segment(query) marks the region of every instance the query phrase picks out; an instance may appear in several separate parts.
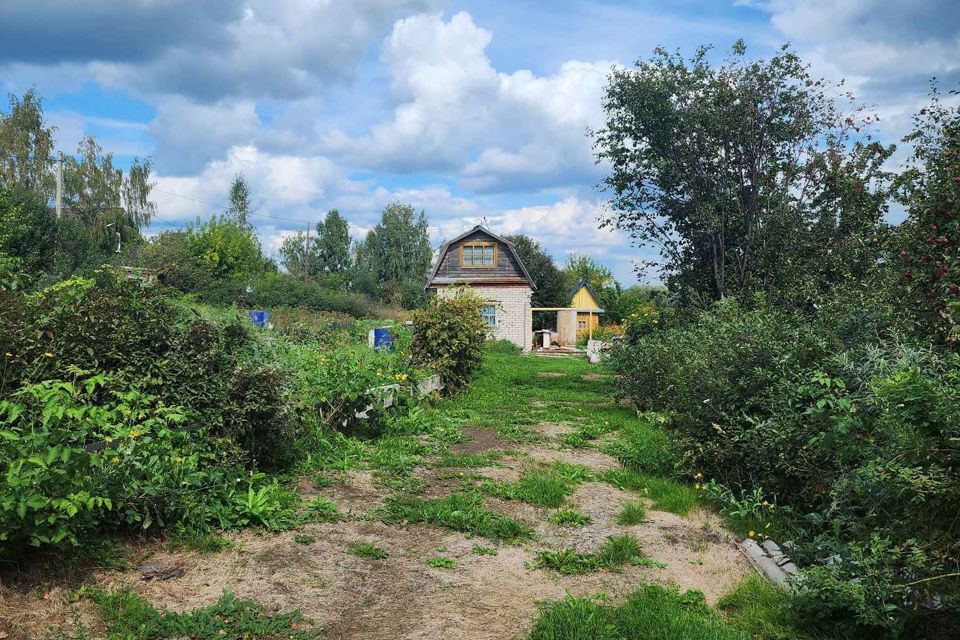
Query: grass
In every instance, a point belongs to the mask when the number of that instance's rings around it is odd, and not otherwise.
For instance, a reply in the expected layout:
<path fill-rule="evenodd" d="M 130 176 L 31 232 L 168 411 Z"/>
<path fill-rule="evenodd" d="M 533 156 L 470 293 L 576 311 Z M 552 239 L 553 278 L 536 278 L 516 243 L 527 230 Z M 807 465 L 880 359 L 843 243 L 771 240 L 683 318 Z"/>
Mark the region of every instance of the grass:
<path fill-rule="evenodd" d="M 603 570 L 615 570 L 627 563 L 647 565 L 653 564 L 644 554 L 642 546 L 636 538 L 629 534 L 609 537 L 596 553 L 579 553 L 572 549 L 557 551 L 541 551 L 536 554 L 535 567 L 552 570 L 564 575 L 571 575 L 587 573 Z"/>
<path fill-rule="evenodd" d="M 591 517 L 573 509 L 564 509 L 551 514 L 548 519 L 551 523 L 559 526 L 578 527 L 591 523 L 593 520 Z"/>
<path fill-rule="evenodd" d="M 405 521 L 409 523 L 422 523 L 441 526 L 473 535 L 478 535 L 494 540 L 514 541 L 532 536 L 530 528 L 520 522 L 486 508 L 483 496 L 474 492 L 464 492 L 437 499 L 426 499 L 403 496 L 394 496 L 387 499 L 384 506 L 379 512 L 383 522 L 394 523 Z"/>
<path fill-rule="evenodd" d="M 620 513 L 617 518 L 617 524 L 628 526 L 640 524 L 646 520 L 646 507 L 642 502 L 637 501 L 624 504 Z"/>
<path fill-rule="evenodd" d="M 621 489 L 638 491 L 645 497 L 651 500 L 657 509 L 682 515 L 687 515 L 698 503 L 698 497 L 693 487 L 665 478 L 638 472 L 630 469 L 619 469 L 606 472 L 600 476 L 602 480 Z"/>
<path fill-rule="evenodd" d="M 496 548 L 482 545 L 475 545 L 472 550 L 473 553 L 477 555 L 495 556 L 499 553 Z"/>
<path fill-rule="evenodd" d="M 124 590 L 109 592 L 96 589 L 83 589 L 80 594 L 93 600 L 107 625 L 109 637 L 124 640 L 151 640 L 169 638 L 260 638 L 274 640 L 307 640 L 319 637 L 319 632 L 307 629 L 301 614 L 296 611 L 289 613 L 268 613 L 262 606 L 251 600 L 241 599 L 230 593 L 225 593 L 216 604 L 186 613 L 159 612 L 138 594 Z"/>
<path fill-rule="evenodd" d="M 327 523 L 340 521 L 343 517 L 337 505 L 328 499 L 322 496 L 317 496 L 304 505 L 304 522 Z"/>
<path fill-rule="evenodd" d="M 607 604 L 596 599 L 572 597 L 544 605 L 527 640 L 809 640 L 809 636 L 797 629 L 789 611 L 787 598 L 774 587 L 755 574 L 741 582 L 733 592 L 720 599 L 717 610 L 708 606 L 702 593 L 695 591 L 682 592 L 675 588 L 646 585 L 629 595 L 623 603 L 618 605 Z"/>
<path fill-rule="evenodd" d="M 200 532 L 183 530 L 174 534 L 169 541 L 168 548 L 173 551 L 182 550 L 195 551 L 204 554 L 210 554 L 217 553 L 233 546 L 233 543 L 222 535 L 215 532 Z"/>
<path fill-rule="evenodd" d="M 517 500 L 542 507 L 557 508 L 564 504 L 577 485 L 593 477 L 592 473 L 586 466 L 557 462 L 552 465 L 526 473 L 515 483 L 486 481 L 481 484 L 481 490 L 487 493 L 504 499 Z"/>
<path fill-rule="evenodd" d="M 498 460 L 502 456 L 502 452 L 491 452 L 470 453 L 468 452 L 454 453 L 446 452 L 440 455 L 437 459 L 430 462 L 429 466 L 436 468 L 471 468 L 491 466 L 499 466 Z"/>
<path fill-rule="evenodd" d="M 427 566 L 434 568 L 451 570 L 456 569 L 457 565 L 456 561 L 446 556 L 437 556 L 427 562 Z"/>
<path fill-rule="evenodd" d="M 388 552 L 383 548 L 374 544 L 366 542 L 355 542 L 348 547 L 347 552 L 358 557 L 368 559 L 384 559 L 388 557 Z"/>
<path fill-rule="evenodd" d="M 298 544 L 308 545 L 315 543 L 317 539 L 314 535 L 300 533 L 296 533 L 293 537 L 293 541 Z"/>

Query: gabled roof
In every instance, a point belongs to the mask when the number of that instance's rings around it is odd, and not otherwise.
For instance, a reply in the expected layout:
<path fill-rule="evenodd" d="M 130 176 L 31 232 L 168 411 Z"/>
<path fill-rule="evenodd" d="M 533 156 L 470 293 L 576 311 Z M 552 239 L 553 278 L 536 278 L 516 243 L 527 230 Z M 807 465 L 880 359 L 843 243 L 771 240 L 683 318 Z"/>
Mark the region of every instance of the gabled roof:
<path fill-rule="evenodd" d="M 572 301 L 575 295 L 581 288 L 585 287 L 597 303 L 598 304 L 600 303 L 600 299 L 595 292 L 587 279 L 582 279 L 568 292 L 567 297 Z"/>
<path fill-rule="evenodd" d="M 472 234 L 479 231 L 485 234 L 491 238 L 506 245 L 514 259 L 519 266 L 524 276 L 529 283 L 532 289 L 536 290 L 536 285 L 517 253 L 514 245 L 507 239 L 494 233 L 488 229 L 481 225 L 477 225 L 472 228 L 462 233 L 447 241 L 440 247 L 437 258 L 433 265 L 425 288 L 428 288 L 433 282 L 444 258 L 450 246 Z"/>

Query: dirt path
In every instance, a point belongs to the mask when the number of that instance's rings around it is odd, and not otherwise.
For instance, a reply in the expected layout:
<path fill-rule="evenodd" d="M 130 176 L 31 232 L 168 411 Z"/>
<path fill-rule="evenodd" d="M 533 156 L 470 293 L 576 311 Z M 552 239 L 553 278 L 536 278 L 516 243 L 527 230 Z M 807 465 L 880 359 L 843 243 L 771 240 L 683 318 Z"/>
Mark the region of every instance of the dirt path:
<path fill-rule="evenodd" d="M 403 639 L 500 640 L 523 637 L 536 617 L 538 601 L 603 593 L 616 600 L 646 582 L 702 590 L 710 602 L 735 585 L 750 570 L 713 514 L 695 509 L 686 517 L 655 510 L 648 500 L 646 521 L 628 527 L 615 522 L 623 504 L 643 498 L 594 479 L 580 483 L 569 497 L 564 508 L 575 508 L 592 521 L 579 527 L 553 525 L 547 518 L 556 511 L 517 501 L 488 497 L 486 506 L 531 526 L 535 537 L 518 544 L 499 543 L 437 527 L 382 523 L 374 512 L 392 492 L 368 471 L 350 471 L 337 476 L 337 481 L 323 488 L 303 480 L 298 487 L 305 498 L 322 495 L 334 501 L 348 518 L 338 523 L 305 525 L 300 532 L 316 539 L 307 545 L 294 542 L 295 532 L 261 533 L 250 530 L 230 535 L 235 547 L 213 555 L 156 551 L 151 559 L 160 564 L 181 566 L 184 575 L 168 580 L 144 581 L 136 570 L 96 572 L 86 582 L 112 588 L 123 585 L 143 595 L 160 610 L 186 611 L 214 603 L 225 590 L 280 610 L 299 609 L 331 639 Z M 505 442 L 493 429 L 463 426 L 468 440 L 454 447 L 453 453 L 481 454 L 502 452 L 496 466 L 465 468 L 432 468 L 428 457 L 413 472 L 426 483 L 419 496 L 438 499 L 462 488 L 464 479 L 515 481 L 529 468 L 558 461 L 582 465 L 597 473 L 621 467 L 613 457 L 594 449 L 566 449 L 561 438 L 573 429 L 572 423 L 539 423 L 525 429 L 539 438 L 535 443 Z M 619 570 L 564 576 L 533 566 L 537 550 L 573 548 L 581 552 L 595 552 L 609 536 L 630 532 L 641 542 L 648 557 L 666 566 L 662 568 L 627 565 Z M 38 596 L 50 626 L 68 625 L 78 605 L 67 602 L 68 589 L 55 586 L 40 594 L 22 594 L 24 610 L 36 612 Z M 375 543 L 388 551 L 386 559 L 366 559 L 349 554 L 346 548 L 358 541 Z M 456 569 L 431 568 L 426 562 L 439 555 L 454 560 Z M 477 545 L 496 550 L 495 555 L 477 554 Z"/>

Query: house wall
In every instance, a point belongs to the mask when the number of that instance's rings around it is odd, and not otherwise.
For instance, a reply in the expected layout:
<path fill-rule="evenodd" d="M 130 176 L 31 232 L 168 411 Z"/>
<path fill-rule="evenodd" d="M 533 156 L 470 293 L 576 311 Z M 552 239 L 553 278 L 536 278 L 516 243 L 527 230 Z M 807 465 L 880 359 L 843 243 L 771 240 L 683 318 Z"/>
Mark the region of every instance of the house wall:
<path fill-rule="evenodd" d="M 600 315 L 596 313 L 577 313 L 577 327 L 579 331 L 581 328 L 581 323 L 583 323 L 583 329 L 590 329 L 588 328 L 596 329 L 599 327 Z"/>
<path fill-rule="evenodd" d="M 497 325 L 490 330 L 490 338 L 507 340 L 515 344 L 525 351 L 530 350 L 533 339 L 531 305 L 532 289 L 527 286 L 523 287 L 519 286 L 500 287 L 486 286 L 471 286 L 473 293 L 497 307 Z M 457 289 L 450 287 L 441 287 L 436 290 L 438 296 L 447 297 L 453 297 L 457 295 Z"/>
<path fill-rule="evenodd" d="M 594 309 L 599 308 L 599 304 L 590 293 L 586 287 L 581 287 L 574 295 L 570 306 L 579 309 Z"/>

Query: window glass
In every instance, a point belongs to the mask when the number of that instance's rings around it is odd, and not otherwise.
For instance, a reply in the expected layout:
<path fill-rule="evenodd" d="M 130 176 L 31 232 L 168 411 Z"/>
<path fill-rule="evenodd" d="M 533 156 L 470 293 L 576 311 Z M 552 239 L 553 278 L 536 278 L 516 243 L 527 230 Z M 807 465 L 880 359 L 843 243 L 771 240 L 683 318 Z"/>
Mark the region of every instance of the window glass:
<path fill-rule="evenodd" d="M 495 306 L 490 305 L 488 306 L 484 306 L 482 310 L 482 316 L 484 321 L 487 325 L 491 327 L 496 326 L 496 310 Z"/>
<path fill-rule="evenodd" d="M 483 264 L 486 266 L 492 266 L 494 263 L 494 246 L 484 246 L 483 249 Z"/>
<path fill-rule="evenodd" d="M 462 266 L 467 267 L 491 267 L 495 266 L 496 248 L 494 244 L 490 243 L 471 243 L 462 245 Z"/>

